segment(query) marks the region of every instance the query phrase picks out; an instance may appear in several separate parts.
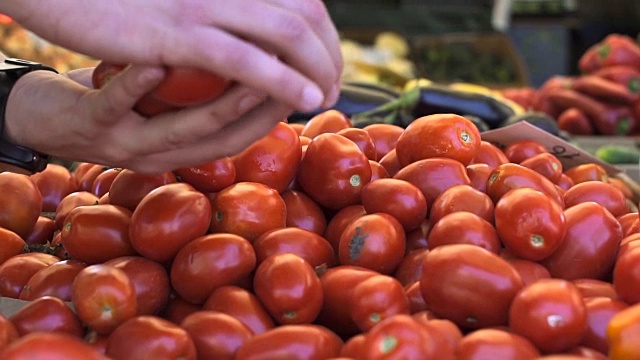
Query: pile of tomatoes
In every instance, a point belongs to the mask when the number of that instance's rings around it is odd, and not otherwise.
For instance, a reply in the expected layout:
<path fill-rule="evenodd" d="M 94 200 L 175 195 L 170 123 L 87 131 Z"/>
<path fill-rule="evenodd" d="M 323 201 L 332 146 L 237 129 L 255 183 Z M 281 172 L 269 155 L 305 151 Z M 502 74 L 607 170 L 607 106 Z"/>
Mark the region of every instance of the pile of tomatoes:
<path fill-rule="evenodd" d="M 526 139 L 501 148 L 483 140 L 472 122 L 458 115 L 440 114 L 419 118 L 405 128 L 387 124 L 373 124 L 361 129 L 353 127 L 345 115 L 329 109 L 303 125 L 280 123 L 265 137 L 235 156 L 154 176 L 83 162 L 72 171 L 54 164 L 31 176 L 0 172 L 0 296 L 29 301 L 16 313 L 0 317 L 0 359 L 23 359 L 27 353 L 37 359 L 485 359 L 634 359 L 640 357 L 640 267 L 640 220 L 633 191 L 592 162 L 568 169 L 541 144 Z"/>

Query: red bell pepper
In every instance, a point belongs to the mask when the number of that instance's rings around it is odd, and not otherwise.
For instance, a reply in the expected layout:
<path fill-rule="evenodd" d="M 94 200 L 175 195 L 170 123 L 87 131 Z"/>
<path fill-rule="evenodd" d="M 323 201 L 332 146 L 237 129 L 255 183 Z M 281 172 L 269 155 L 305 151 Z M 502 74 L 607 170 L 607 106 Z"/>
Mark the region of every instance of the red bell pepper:
<path fill-rule="evenodd" d="M 589 47 L 583 54 L 579 60 L 578 65 L 579 69 L 584 73 L 590 73 L 605 67 L 617 65 L 626 65 L 640 70 L 640 47 L 634 39 L 626 35 L 618 34 L 614 33 L 606 36 L 603 40 Z"/>
<path fill-rule="evenodd" d="M 624 86 L 628 89 L 628 91 L 634 94 L 640 94 L 640 70 L 628 65 L 616 65 L 599 69 L 594 72 L 593 75 L 615 82 Z"/>

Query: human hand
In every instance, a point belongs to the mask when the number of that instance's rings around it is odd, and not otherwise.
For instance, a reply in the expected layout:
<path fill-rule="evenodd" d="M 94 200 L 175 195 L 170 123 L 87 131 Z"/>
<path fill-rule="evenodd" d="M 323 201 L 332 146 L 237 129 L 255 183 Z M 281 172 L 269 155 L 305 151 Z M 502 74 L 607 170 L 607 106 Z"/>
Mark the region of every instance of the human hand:
<path fill-rule="evenodd" d="M 68 77 L 45 71 L 36 71 L 23 76 L 16 84 L 9 98 L 6 111 L 4 135 L 11 141 L 58 158 L 70 159 L 126 168 L 145 174 L 157 174 L 183 167 L 201 164 L 214 159 L 235 154 L 266 134 L 293 109 L 269 98 L 263 93 L 242 85 L 233 86 L 217 100 L 205 105 L 159 115 L 149 119 L 142 117 L 132 110 L 136 102 L 163 79 L 164 71 L 162 67 L 132 66 L 110 81 L 104 88 L 97 90 L 86 86 L 92 70 L 88 69 L 71 72 Z"/>
<path fill-rule="evenodd" d="M 296 110 L 310 111 L 322 106 L 328 107 L 338 99 L 342 61 L 337 32 L 321 0 L 194 0 L 186 1 L 118 0 L 89 2 L 78 0 L 23 0 L 0 2 L 0 12 L 10 15 L 23 25 L 49 41 L 96 58 L 121 63 L 199 67 L 227 77 L 241 84 L 258 90 Z"/>

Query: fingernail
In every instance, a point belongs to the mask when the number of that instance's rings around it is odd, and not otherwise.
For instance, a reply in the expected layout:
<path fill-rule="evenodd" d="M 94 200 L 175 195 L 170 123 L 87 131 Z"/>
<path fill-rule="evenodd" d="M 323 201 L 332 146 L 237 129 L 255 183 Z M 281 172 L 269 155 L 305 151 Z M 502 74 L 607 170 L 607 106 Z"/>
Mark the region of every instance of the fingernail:
<path fill-rule="evenodd" d="M 253 94 L 250 94 L 241 99 L 238 105 L 238 110 L 239 114 L 243 114 L 249 111 L 264 101 L 264 96 L 257 95 Z"/>
<path fill-rule="evenodd" d="M 324 108 L 329 108 L 333 106 L 338 100 L 340 93 L 340 88 L 339 84 L 336 83 L 332 88 L 323 105 Z"/>
<path fill-rule="evenodd" d="M 322 92 L 318 88 L 314 86 L 308 86 L 304 88 L 302 95 L 302 101 L 303 109 L 300 110 L 311 111 L 316 109 L 321 106 L 324 99 Z"/>

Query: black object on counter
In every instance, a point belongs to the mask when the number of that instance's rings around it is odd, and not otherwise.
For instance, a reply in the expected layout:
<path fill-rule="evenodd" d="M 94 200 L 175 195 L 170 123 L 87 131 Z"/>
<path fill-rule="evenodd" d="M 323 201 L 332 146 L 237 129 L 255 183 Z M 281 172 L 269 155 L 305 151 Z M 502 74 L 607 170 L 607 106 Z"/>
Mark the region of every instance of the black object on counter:
<path fill-rule="evenodd" d="M 525 121 L 539 128 L 548 132 L 553 135 L 559 136 L 560 132 L 556 120 L 550 116 L 544 113 L 538 112 L 528 112 L 526 113 L 512 116 L 508 118 L 504 124 L 504 126 L 511 125 L 523 121 Z"/>

